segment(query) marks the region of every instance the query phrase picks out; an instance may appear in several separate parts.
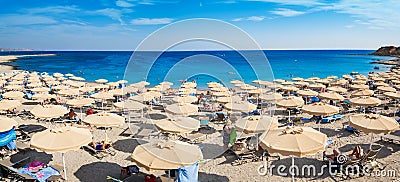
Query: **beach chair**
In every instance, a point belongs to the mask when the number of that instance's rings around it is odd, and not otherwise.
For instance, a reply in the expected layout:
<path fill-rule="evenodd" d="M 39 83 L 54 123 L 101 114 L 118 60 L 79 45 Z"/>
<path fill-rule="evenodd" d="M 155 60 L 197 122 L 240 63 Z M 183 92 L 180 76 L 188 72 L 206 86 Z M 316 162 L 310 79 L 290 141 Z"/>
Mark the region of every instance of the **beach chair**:
<path fill-rule="evenodd" d="M 216 117 L 217 115 L 216 121 L 221 122 L 225 121 L 228 117 L 222 112 L 216 112 Z"/>
<path fill-rule="evenodd" d="M 381 136 L 381 140 L 385 142 L 390 142 L 396 144 L 400 144 L 400 136 L 397 136 L 392 134 L 389 134 Z"/>
<path fill-rule="evenodd" d="M 356 177 L 360 177 L 361 172 L 362 168 L 360 165 L 360 163 L 361 159 L 357 159 L 353 160 L 348 160 L 340 167 L 336 169 L 338 169 L 337 173 L 338 172 L 344 180 L 352 179 Z"/>
<path fill-rule="evenodd" d="M 327 117 L 323 117 L 321 121 L 321 123 L 324 123 L 322 124 L 326 123 L 330 123 L 336 120 L 333 116 L 329 116 Z"/>
<path fill-rule="evenodd" d="M 210 129 L 211 127 L 209 125 L 210 121 L 209 117 L 199 117 L 200 123 L 200 128 Z"/>
<path fill-rule="evenodd" d="M 93 147 L 88 144 L 89 145 L 82 146 L 83 149 L 87 151 L 93 156 L 100 160 L 103 159 L 103 158 L 111 155 L 112 156 L 114 156 L 116 153 L 112 147 L 111 144 L 108 144 L 108 148 L 107 146 L 106 149 L 102 150 L 97 150 Z"/>
<path fill-rule="evenodd" d="M 206 134 L 198 133 L 190 133 L 185 134 L 179 136 L 185 141 L 189 143 L 194 144 L 201 143 L 203 141 L 207 139 L 207 135 Z"/>
<path fill-rule="evenodd" d="M 359 110 L 356 108 L 349 107 L 351 106 L 345 103 L 342 103 L 341 106 L 342 106 L 344 110 L 343 109 L 344 113 L 349 113 L 356 112 Z"/>
<path fill-rule="evenodd" d="M 352 133 L 356 135 L 356 136 L 360 136 L 361 132 L 361 131 L 354 128 L 348 125 L 348 122 L 344 122 L 346 123 L 342 123 L 344 130 Z"/>

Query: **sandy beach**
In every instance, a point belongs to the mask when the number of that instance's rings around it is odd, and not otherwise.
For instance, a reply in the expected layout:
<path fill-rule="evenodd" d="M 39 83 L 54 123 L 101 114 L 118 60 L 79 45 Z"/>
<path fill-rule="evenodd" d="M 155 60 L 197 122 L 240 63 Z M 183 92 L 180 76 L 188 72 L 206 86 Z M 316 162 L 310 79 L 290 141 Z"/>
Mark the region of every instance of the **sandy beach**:
<path fill-rule="evenodd" d="M 108 138 L 112 145 L 112 150 L 114 155 L 108 155 L 101 159 L 96 158 L 89 152 L 82 149 L 75 151 L 66 152 L 65 157 L 68 181 L 107 181 L 107 176 L 111 176 L 121 180 L 125 176 L 120 176 L 121 168 L 122 167 L 134 164 L 131 159 L 131 155 L 135 148 L 144 140 L 155 140 L 156 138 L 143 136 L 138 138 L 138 136 L 143 129 L 150 129 L 156 134 L 157 130 L 153 124 L 159 120 L 170 116 L 160 107 L 153 106 L 152 109 L 147 110 L 144 118 L 140 117 L 140 113 L 130 115 L 131 121 L 121 126 L 113 127 L 107 131 Z M 204 160 L 200 161 L 199 174 L 199 181 L 291 181 L 290 175 L 286 176 L 279 175 L 276 171 L 263 175 L 258 174 L 258 167 L 265 163 L 261 161 L 250 162 L 239 165 L 232 164 L 237 158 L 231 151 L 223 152 L 222 141 L 222 130 L 223 124 L 213 123 L 209 125 L 214 129 L 211 131 L 204 131 L 207 135 L 206 139 L 197 145 L 204 147 L 203 152 Z M 322 124 L 317 124 L 314 122 L 305 122 L 304 126 L 311 127 L 322 132 L 331 140 L 336 141 L 325 151 L 330 154 L 334 148 L 342 153 L 350 153 L 355 146 L 360 145 L 366 151 L 371 140 L 371 135 L 362 132 L 359 136 L 343 129 L 343 125 L 353 113 L 346 113 L 343 118 L 330 123 Z M 391 175 L 387 174 L 379 176 L 360 176 L 349 180 L 354 181 L 397 181 L 400 174 L 399 167 L 397 160 L 400 156 L 400 145 L 381 141 L 382 134 L 375 134 L 372 139 L 374 146 L 383 146 L 377 156 L 377 160 L 385 166 L 383 170 Z M 50 165 L 62 165 L 62 158 L 60 153 L 48 154 L 28 147 L 24 150 L 20 150 L 20 152 L 11 156 L 11 158 L 18 158 L 29 157 L 32 161 L 36 160 L 44 162 Z M 322 151 L 312 155 L 295 159 L 295 164 L 300 167 L 307 165 L 323 166 L 327 162 L 322 159 Z M 294 181 L 339 181 L 344 179 L 340 176 L 330 176 L 328 172 L 324 170 L 323 175 L 314 175 L 296 176 Z M 18 116 L 11 117 L 16 120 L 20 125 L 39 125 L 48 128 L 56 128 L 64 125 Z M 29 111 L 39 103 L 30 100 L 22 99 L 22 106 L 18 107 L 16 112 Z M 268 163 L 275 166 L 282 165 L 289 167 L 291 164 L 291 159 L 286 156 L 282 156 L 279 160 L 272 158 Z M 100 142 L 105 136 L 104 130 L 92 128 L 93 139 Z M 272 109 L 275 113 L 275 117 L 287 117 L 287 113 L 284 109 L 272 107 L 264 111 L 267 113 Z M 164 171 L 148 171 L 141 167 L 142 172 L 158 176 L 164 174 Z M 11 71 L 10 67 L 6 67 L 2 64 L 0 67 L 3 72 Z M 125 181 L 141 181 L 141 178 L 129 177 Z M 111 105 L 110 112 L 120 113 L 115 107 Z M 352 96 L 348 93 L 344 95 L 346 99 Z M 232 116 L 230 120 L 235 121 L 237 117 Z M 388 110 L 395 110 L 392 104 Z M 304 117 L 309 117 L 312 115 L 300 114 Z M 98 85 L 94 83 L 87 83 L 92 86 Z M 202 112 L 197 115 L 204 115 L 207 113 Z M 199 93 L 206 94 L 206 91 L 200 91 Z M 378 112 L 383 111 L 380 105 Z M 80 117 L 79 109 L 75 109 Z M 83 119 L 87 115 L 82 113 Z M 74 126 L 87 127 L 79 125 L 75 124 Z M 5 57 L 8 59 L 14 59 L 11 57 Z M 292 115 L 293 119 L 298 116 Z M 389 101 L 384 101 L 383 105 Z"/>

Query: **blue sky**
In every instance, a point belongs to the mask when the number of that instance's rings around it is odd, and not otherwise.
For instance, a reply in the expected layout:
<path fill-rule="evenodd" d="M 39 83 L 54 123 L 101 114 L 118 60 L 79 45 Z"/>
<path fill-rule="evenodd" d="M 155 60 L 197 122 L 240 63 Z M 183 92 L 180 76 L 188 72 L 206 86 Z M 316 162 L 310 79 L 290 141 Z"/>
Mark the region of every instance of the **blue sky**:
<path fill-rule="evenodd" d="M 64 0 L 25 0 L 0 0 L 0 47 L 23 48 L 30 48 L 42 50 L 133 50 L 147 36 L 154 31 L 166 25 L 182 20 L 193 18 L 210 18 L 225 21 L 239 27 L 245 31 L 257 41 L 263 49 L 375 49 L 383 45 L 399 45 L 400 39 L 400 1 L 396 0 L 377 1 L 373 0 L 230 0 L 201 1 L 197 0 L 188 0 L 184 1 L 174 0 L 84 0 L 80 1 Z M 204 25 L 203 29 L 213 29 Z"/>

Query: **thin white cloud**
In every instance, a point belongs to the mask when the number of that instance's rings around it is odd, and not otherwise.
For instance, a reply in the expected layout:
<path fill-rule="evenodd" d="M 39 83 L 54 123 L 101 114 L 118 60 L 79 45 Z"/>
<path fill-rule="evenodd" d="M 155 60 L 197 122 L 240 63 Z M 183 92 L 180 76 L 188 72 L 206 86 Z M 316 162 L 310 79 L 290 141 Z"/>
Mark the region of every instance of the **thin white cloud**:
<path fill-rule="evenodd" d="M 298 16 L 304 14 L 305 14 L 305 12 L 299 11 L 283 8 L 280 8 L 276 9 L 272 11 L 269 12 L 276 15 L 284 16 L 285 17 L 289 17 Z"/>
<path fill-rule="evenodd" d="M 78 20 L 63 19 L 62 21 L 68 24 L 73 24 L 84 25 L 88 25 L 88 23 Z"/>
<path fill-rule="evenodd" d="M 107 9 L 102 9 L 89 12 L 87 12 L 88 14 L 95 15 L 101 15 L 109 17 L 114 20 L 115 20 L 119 21 L 121 25 L 125 25 L 125 23 L 122 19 L 121 16 L 122 18 L 123 11 L 118 9 L 110 8 L 105 8 Z"/>
<path fill-rule="evenodd" d="M 322 3 L 317 0 L 247 0 L 249 1 L 266 2 L 271 3 L 275 3 L 285 5 L 290 5 L 307 6 L 313 6 L 322 5 L 325 3 Z"/>
<path fill-rule="evenodd" d="M 131 22 L 131 24 L 138 25 L 154 25 L 167 24 L 172 22 L 174 20 L 170 18 L 136 18 L 138 19 L 133 19 Z"/>
<path fill-rule="evenodd" d="M 135 6 L 135 5 L 126 1 L 122 0 L 117 0 L 116 2 L 116 6 L 123 7 L 123 8 L 127 8 Z"/>
<path fill-rule="evenodd" d="M 75 6 L 50 6 L 46 7 L 34 8 L 24 9 L 20 10 L 25 13 L 32 14 L 42 14 L 56 13 L 60 14 L 63 13 L 67 13 L 79 11 L 80 9 Z"/>
<path fill-rule="evenodd" d="M 0 17 L 0 21 L 2 26 L 16 26 L 31 25 L 35 25 L 54 24 L 58 22 L 55 19 L 44 16 L 29 15 L 9 14 L 5 14 Z"/>
<path fill-rule="evenodd" d="M 341 0 L 326 6 L 318 7 L 318 9 L 322 10 L 326 10 L 333 11 L 337 13 L 347 14 L 357 18 L 356 23 L 360 24 L 365 25 L 373 29 L 382 29 L 377 27 L 395 28 L 399 28 L 400 26 L 400 11 L 398 11 L 400 8 L 400 1 L 396 0 L 388 0 L 384 2 L 379 1 L 379 2 L 375 1 L 355 0 Z M 369 25 L 373 24 L 373 26 Z"/>
<path fill-rule="evenodd" d="M 251 17 L 241 18 L 236 18 L 231 21 L 237 21 L 235 22 L 240 21 L 261 21 L 265 19 L 265 17 L 263 16 L 249 16 Z"/>

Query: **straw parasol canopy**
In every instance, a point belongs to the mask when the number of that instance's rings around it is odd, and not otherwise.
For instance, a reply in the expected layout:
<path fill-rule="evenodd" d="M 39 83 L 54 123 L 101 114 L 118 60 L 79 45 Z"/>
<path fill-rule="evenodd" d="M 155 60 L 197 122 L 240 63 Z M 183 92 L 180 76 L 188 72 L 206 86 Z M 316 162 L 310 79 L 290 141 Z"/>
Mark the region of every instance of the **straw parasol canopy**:
<path fill-rule="evenodd" d="M 372 96 L 374 93 L 374 91 L 367 89 L 362 89 L 364 90 L 360 90 L 355 92 L 350 95 L 354 97 L 365 96 Z"/>
<path fill-rule="evenodd" d="M 285 128 L 280 128 L 267 131 L 269 132 L 264 132 L 260 137 L 261 142 L 260 143 L 261 147 L 265 149 L 270 153 L 278 153 L 284 156 L 293 156 L 302 157 L 309 154 L 314 154 L 325 149 L 325 145 L 328 137 L 324 134 L 312 128 L 308 127 L 287 127 Z"/>
<path fill-rule="evenodd" d="M 270 101 L 277 101 L 283 99 L 283 98 L 282 94 L 278 93 L 270 93 L 268 94 L 264 94 L 259 96 L 259 97 L 261 100 Z"/>
<path fill-rule="evenodd" d="M 143 102 L 152 100 L 152 99 L 155 97 L 151 95 L 146 92 L 147 93 L 144 93 L 130 97 L 129 98 L 129 99 L 140 102 Z"/>
<path fill-rule="evenodd" d="M 185 103 L 192 103 L 197 101 L 198 100 L 197 97 L 193 96 L 176 96 L 178 97 L 174 97 L 172 100 L 172 101 L 180 103 L 182 102 Z"/>
<path fill-rule="evenodd" d="M 376 114 L 358 114 L 354 115 L 349 116 L 349 124 L 350 126 L 362 131 L 366 133 L 388 133 L 399 129 L 399 125 L 397 121 L 393 118 L 388 117 Z"/>
<path fill-rule="evenodd" d="M 7 99 L 19 99 L 24 97 L 22 96 L 26 95 L 22 92 L 18 91 L 11 91 L 7 92 L 4 92 L 6 93 L 2 94 L 3 97 Z"/>
<path fill-rule="evenodd" d="M 125 122 L 125 118 L 116 114 L 101 112 L 103 113 L 92 114 L 86 117 L 83 121 L 84 122 L 92 126 L 101 127 L 106 127 L 119 126 L 124 124 Z"/>
<path fill-rule="evenodd" d="M 191 165 L 203 159 L 203 155 L 201 151 L 198 146 L 189 144 L 183 142 L 177 141 L 161 141 L 156 143 L 148 143 L 137 146 L 133 152 L 131 156 L 133 162 L 147 170 L 162 170 L 177 169 L 177 168 Z"/>
<path fill-rule="evenodd" d="M 89 130 L 87 129 L 72 127 L 61 127 L 63 128 L 48 129 L 44 131 L 34 134 L 30 142 L 31 147 L 38 149 L 47 153 L 64 152 L 62 153 L 72 150 L 79 150 L 81 146 L 86 145 L 92 141 L 92 136 Z"/>
<path fill-rule="evenodd" d="M 66 89 L 65 90 L 61 90 L 57 93 L 60 95 L 69 96 L 79 95 L 80 91 L 79 93 L 79 89 Z"/>
<path fill-rule="evenodd" d="M 113 94 L 106 92 L 101 92 L 91 95 L 92 98 L 99 99 L 105 99 L 103 100 L 108 99 L 114 99 L 114 98 Z"/>
<path fill-rule="evenodd" d="M 60 105 L 45 105 L 43 106 L 40 105 L 36 106 L 32 109 L 30 111 L 35 117 L 42 118 L 57 118 L 63 116 L 68 113 L 68 112 L 67 108 Z"/>
<path fill-rule="evenodd" d="M 177 117 L 173 118 L 163 119 L 156 122 L 155 125 L 158 129 L 164 132 L 180 134 L 184 133 L 188 133 L 199 129 L 200 125 L 200 121 L 193 118 L 187 117 Z"/>
<path fill-rule="evenodd" d="M 278 101 L 276 104 L 278 107 L 289 108 L 295 108 L 300 107 L 304 105 L 304 101 L 301 97 L 289 96 L 290 97 L 282 98 L 284 99 Z"/>
<path fill-rule="evenodd" d="M 84 106 L 89 105 L 95 102 L 94 99 L 90 98 L 76 98 L 78 99 L 67 100 L 66 104 L 70 106 L 80 107 Z"/>
<path fill-rule="evenodd" d="M 185 115 L 196 114 L 198 111 L 198 106 L 192 104 L 186 103 L 174 103 L 176 104 L 167 105 L 165 109 L 165 111 L 172 114 L 181 115 Z"/>
<path fill-rule="evenodd" d="M 0 132 L 4 132 L 9 131 L 13 128 L 17 126 L 18 126 L 18 122 L 11 118 L 5 117 L 1 116 L 3 117 L 0 117 Z"/>
<path fill-rule="evenodd" d="M 234 112 L 249 112 L 253 111 L 257 109 L 257 106 L 248 102 L 249 101 L 235 101 L 225 104 L 225 108 Z"/>
<path fill-rule="evenodd" d="M 243 99 L 239 96 L 235 95 L 236 96 L 228 97 L 218 97 L 216 100 L 216 102 L 221 103 L 226 103 L 238 101 L 240 101 Z"/>
<path fill-rule="evenodd" d="M 45 87 L 38 87 L 31 89 L 32 92 L 39 93 L 44 92 L 48 92 L 51 90 L 49 88 Z"/>
<path fill-rule="evenodd" d="M 79 150 L 82 146 L 86 145 L 92 141 L 92 136 L 91 132 L 87 129 L 72 127 L 61 127 L 63 128 L 50 129 L 44 130 L 46 131 L 39 132 L 33 135 L 30 141 L 30 146 L 39 150 L 48 153 L 52 153 L 61 152 L 63 161 L 64 171 L 64 175 L 65 173 L 64 179 L 67 180 L 67 174 L 66 170 L 65 163 L 64 153 L 73 150 Z"/>
<path fill-rule="evenodd" d="M 297 94 L 301 96 L 317 96 L 318 94 L 318 92 L 313 91 L 309 89 L 304 89 L 306 90 L 301 90 L 297 91 Z"/>
<path fill-rule="evenodd" d="M 105 79 L 98 79 L 94 81 L 97 83 L 107 83 L 109 81 Z"/>
<path fill-rule="evenodd" d="M 400 99 L 400 92 L 386 92 L 382 94 L 393 99 Z"/>
<path fill-rule="evenodd" d="M 346 93 L 347 91 L 348 90 L 342 87 L 338 87 L 336 86 L 334 87 L 328 87 L 327 89 L 328 91 L 332 91 L 340 93 Z"/>
<path fill-rule="evenodd" d="M 331 92 L 327 92 L 319 93 L 319 97 L 326 99 L 332 100 L 343 101 L 344 99 L 345 98 L 341 95 L 335 92 L 329 91 Z"/>
<path fill-rule="evenodd" d="M 369 86 L 367 85 L 353 84 L 354 85 L 350 85 L 350 88 L 355 89 L 369 89 Z"/>
<path fill-rule="evenodd" d="M 49 94 L 45 93 L 43 94 L 36 94 L 32 96 L 32 99 L 35 100 L 43 100 L 52 98 L 56 98 L 56 96 L 54 95 Z"/>
<path fill-rule="evenodd" d="M 143 104 L 139 102 L 131 100 L 126 100 L 128 101 L 118 102 L 114 103 L 114 106 L 120 109 L 131 110 L 140 110 L 146 108 L 146 105 Z"/>
<path fill-rule="evenodd" d="M 0 103 L 0 110 L 4 110 L 2 111 L 9 110 L 15 108 L 16 108 L 22 105 L 20 101 L 18 100 L 1 100 Z"/>
<path fill-rule="evenodd" d="M 372 97 L 368 97 L 362 96 L 364 97 L 359 97 L 350 99 L 350 103 L 353 105 L 360 106 L 376 106 L 381 104 L 381 100 L 380 100 L 377 98 Z"/>
<path fill-rule="evenodd" d="M 302 111 L 305 113 L 312 114 L 310 115 L 322 116 L 331 115 L 339 113 L 339 108 L 331 105 L 320 102 L 319 102 L 311 104 L 307 105 L 306 105 L 302 107 Z"/>
<path fill-rule="evenodd" d="M 259 133 L 267 131 L 271 129 L 275 129 L 278 128 L 279 124 L 277 118 L 272 117 L 268 116 L 260 116 L 254 115 L 256 116 L 250 116 L 242 118 L 236 121 L 235 126 L 238 131 L 242 131 L 245 133 Z"/>
<path fill-rule="evenodd" d="M 376 88 L 379 90 L 385 92 L 396 92 L 396 89 L 392 87 L 384 86 L 380 86 Z"/>

